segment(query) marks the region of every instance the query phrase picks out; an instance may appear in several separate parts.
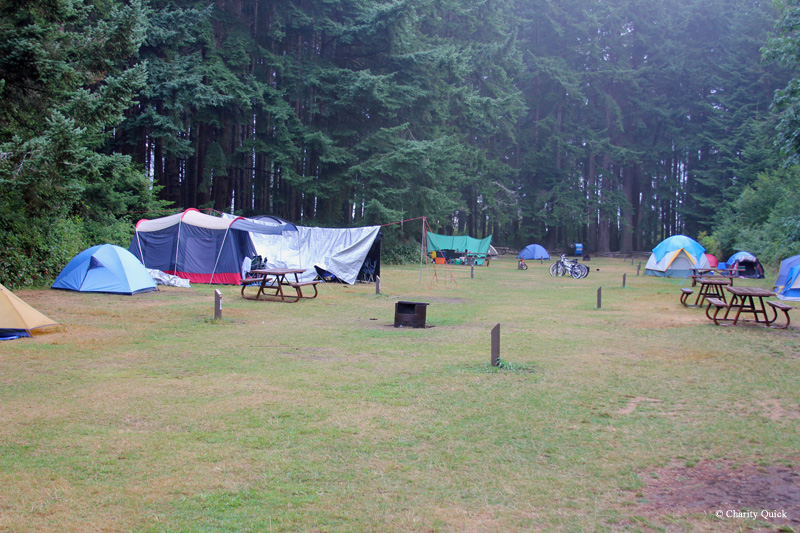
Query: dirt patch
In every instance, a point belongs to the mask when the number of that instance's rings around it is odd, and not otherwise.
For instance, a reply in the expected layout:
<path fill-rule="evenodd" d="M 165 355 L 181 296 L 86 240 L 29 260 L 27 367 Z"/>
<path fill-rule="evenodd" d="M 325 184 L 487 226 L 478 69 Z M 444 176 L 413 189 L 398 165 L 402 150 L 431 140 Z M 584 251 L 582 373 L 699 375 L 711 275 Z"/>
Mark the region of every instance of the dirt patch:
<path fill-rule="evenodd" d="M 643 473 L 641 477 L 645 484 L 642 493 L 644 503 L 640 504 L 639 513 L 657 522 L 664 516 L 705 515 L 723 524 L 728 524 L 732 527 L 758 527 L 772 529 L 788 526 L 797 530 L 800 526 L 800 457 L 779 465 L 762 466 L 753 464 L 744 464 L 730 460 L 702 461 L 690 467 L 676 462 L 670 466 Z"/>
<path fill-rule="evenodd" d="M 631 399 L 626 405 L 626 406 L 618 411 L 619 414 L 627 415 L 632 414 L 640 403 L 645 402 L 657 403 L 661 400 L 642 397 L 637 397 Z"/>

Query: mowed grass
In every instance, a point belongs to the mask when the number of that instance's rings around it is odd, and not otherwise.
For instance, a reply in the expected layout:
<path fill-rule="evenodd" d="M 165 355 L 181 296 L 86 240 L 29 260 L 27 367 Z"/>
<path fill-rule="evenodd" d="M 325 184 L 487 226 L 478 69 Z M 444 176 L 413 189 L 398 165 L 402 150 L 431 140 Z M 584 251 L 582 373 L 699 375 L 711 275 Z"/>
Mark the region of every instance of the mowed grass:
<path fill-rule="evenodd" d="M 772 465 L 795 459 L 800 448 L 800 336 L 794 325 L 785 331 L 712 325 L 700 310 L 679 305 L 680 280 L 636 276 L 638 262 L 592 258 L 588 279 L 550 278 L 545 264 L 533 260 L 523 272 L 510 255 L 473 270 L 463 266 L 429 268 L 383 267 L 381 296 L 372 285 L 324 285 L 317 299 L 291 304 L 244 301 L 235 287 L 168 288 L 135 297 L 23 289 L 15 294 L 63 325 L 59 330 L 0 345 L 0 530 L 271 531 L 463 531 L 729 530 L 740 524 L 716 520 L 709 514 L 642 516 L 644 472 L 678 461 L 687 465 L 713 458 Z M 426 329 L 393 328 L 394 305 L 397 300 L 428 301 Z M 501 357 L 512 369 L 490 368 L 490 329 L 501 324 Z M 213 321 L 214 288 L 223 292 L 223 320 Z M 737 280 L 737 284 L 770 287 L 768 280 Z M 602 286 L 602 309 L 597 308 L 597 288 Z"/>

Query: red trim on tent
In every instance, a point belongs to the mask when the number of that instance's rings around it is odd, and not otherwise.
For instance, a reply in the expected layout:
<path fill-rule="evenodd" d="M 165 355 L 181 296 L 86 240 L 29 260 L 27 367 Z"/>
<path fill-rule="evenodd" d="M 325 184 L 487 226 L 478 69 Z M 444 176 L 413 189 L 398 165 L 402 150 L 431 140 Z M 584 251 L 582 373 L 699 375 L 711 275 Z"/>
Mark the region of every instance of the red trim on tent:
<path fill-rule="evenodd" d="M 190 211 L 194 211 L 199 213 L 202 214 L 198 209 L 194 208 L 186 208 L 181 215 L 181 219 L 183 219 Z"/>
<path fill-rule="evenodd" d="M 197 283 L 208 284 L 212 283 L 212 276 L 214 284 L 238 285 L 242 279 L 240 273 L 217 273 L 213 274 L 197 273 L 192 273 L 177 271 L 167 271 L 164 273 L 177 276 L 183 279 L 186 279 L 193 283 Z"/>

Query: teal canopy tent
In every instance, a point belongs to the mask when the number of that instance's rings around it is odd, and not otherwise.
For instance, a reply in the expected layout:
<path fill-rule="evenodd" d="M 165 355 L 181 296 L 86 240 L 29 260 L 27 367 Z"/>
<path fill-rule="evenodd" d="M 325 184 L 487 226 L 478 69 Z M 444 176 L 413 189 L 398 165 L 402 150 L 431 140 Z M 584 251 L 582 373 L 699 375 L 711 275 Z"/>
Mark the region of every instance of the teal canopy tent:
<path fill-rule="evenodd" d="M 436 252 L 446 251 L 451 251 L 456 253 L 473 255 L 485 257 L 488 253 L 492 237 L 491 235 L 483 239 L 478 239 L 467 236 L 451 236 L 436 234 L 431 232 L 427 232 L 427 252 L 438 251 Z"/>

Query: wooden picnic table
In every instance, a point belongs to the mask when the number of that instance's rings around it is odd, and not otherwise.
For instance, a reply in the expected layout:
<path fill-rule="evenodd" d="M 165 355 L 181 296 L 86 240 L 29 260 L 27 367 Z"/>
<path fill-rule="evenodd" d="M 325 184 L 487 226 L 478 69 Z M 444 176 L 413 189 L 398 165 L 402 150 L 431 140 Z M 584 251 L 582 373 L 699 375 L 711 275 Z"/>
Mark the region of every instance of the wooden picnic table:
<path fill-rule="evenodd" d="M 726 303 L 716 298 L 708 298 L 709 305 L 705 314 L 717 325 L 729 324 L 736 325 L 740 320 L 741 314 L 752 315 L 752 319 L 741 318 L 742 322 L 752 322 L 763 324 L 768 328 L 777 318 L 777 312 L 774 305 L 770 303 L 773 312 L 771 317 L 766 308 L 763 298 L 774 297 L 775 293 L 765 289 L 750 287 L 724 287 L 731 295 L 730 300 Z M 716 308 L 712 317 L 711 312 L 712 306 Z M 786 315 L 788 324 L 788 312 L 784 311 Z M 723 310 L 725 315 L 720 316 Z"/>
<path fill-rule="evenodd" d="M 296 302 L 303 298 L 315 298 L 318 294 L 316 285 L 321 282 L 317 280 L 306 282 L 300 282 L 298 276 L 307 270 L 303 269 L 269 268 L 252 270 L 249 274 L 257 276 L 255 278 L 243 279 L 241 293 L 243 298 L 251 300 L 270 301 L 280 301 L 290 303 Z M 305 286 L 314 286 L 314 296 L 304 296 L 301 288 Z M 247 295 L 246 289 L 258 286 L 258 290 L 255 295 Z M 284 294 L 284 287 L 290 287 L 294 290 L 294 294 Z"/>
<path fill-rule="evenodd" d="M 700 289 L 696 298 L 695 306 L 699 306 L 703 304 L 705 299 L 710 297 L 719 298 L 725 301 L 727 301 L 722 288 L 732 285 L 732 280 L 722 277 L 702 277 L 697 280 L 700 284 Z"/>

